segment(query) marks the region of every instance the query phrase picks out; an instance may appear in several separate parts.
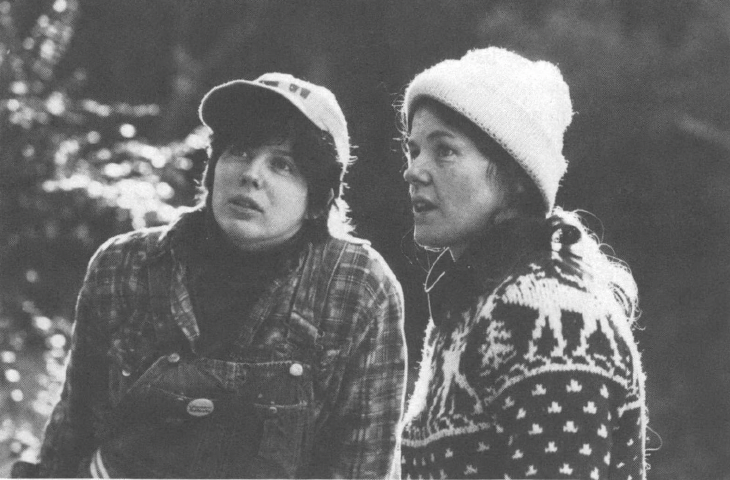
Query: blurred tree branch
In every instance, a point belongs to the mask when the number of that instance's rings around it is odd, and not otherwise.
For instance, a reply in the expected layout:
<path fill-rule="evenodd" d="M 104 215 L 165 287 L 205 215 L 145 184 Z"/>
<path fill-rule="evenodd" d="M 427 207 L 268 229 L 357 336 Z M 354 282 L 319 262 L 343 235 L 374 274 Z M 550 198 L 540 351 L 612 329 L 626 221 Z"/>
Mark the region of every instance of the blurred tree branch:
<path fill-rule="evenodd" d="M 70 42 L 74 26 L 78 18 L 78 0 L 56 0 L 49 3 L 36 21 L 28 36 L 23 39 L 19 38 L 14 10 L 28 1 L 12 4 L 8 1 L 0 1 L 0 53 L 0 98 L 12 98 L 0 105 L 0 154 L 0 216 L 3 220 L 0 230 L 1 249 L 7 246 L 9 232 L 18 227 L 12 221 L 19 208 L 18 201 L 24 189 L 33 184 L 40 173 L 44 171 L 43 165 L 29 161 L 34 155 L 35 150 L 28 147 L 34 137 L 38 143 L 47 144 L 52 141 L 38 129 L 50 121 L 50 115 L 38 106 L 54 101 L 49 96 L 53 91 L 54 84 L 53 69 L 66 51 Z M 0 249 L 0 260 L 4 256 Z"/>

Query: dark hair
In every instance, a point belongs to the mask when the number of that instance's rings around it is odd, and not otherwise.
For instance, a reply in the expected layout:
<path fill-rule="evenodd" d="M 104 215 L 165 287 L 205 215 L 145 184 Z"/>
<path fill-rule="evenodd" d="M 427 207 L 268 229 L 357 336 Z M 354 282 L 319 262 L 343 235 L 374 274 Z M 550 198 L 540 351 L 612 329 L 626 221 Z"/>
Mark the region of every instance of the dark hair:
<path fill-rule="evenodd" d="M 406 150 L 407 141 L 413 116 L 419 108 L 428 108 L 443 122 L 467 136 L 474 143 L 481 153 L 491 161 L 496 170 L 490 170 L 491 173 L 503 177 L 509 187 L 507 191 L 507 201 L 510 206 L 516 208 L 518 212 L 524 215 L 545 218 L 545 204 L 534 181 L 527 174 L 524 170 L 501 145 L 482 129 L 464 116 L 440 102 L 429 97 L 422 97 L 417 99 L 409 110 L 409 118 L 404 120 L 402 140 L 404 151 Z"/>
<path fill-rule="evenodd" d="M 276 143 L 285 141 L 290 135 L 293 139 L 293 158 L 305 178 L 308 188 L 308 215 L 304 226 L 305 230 L 318 236 L 325 235 L 328 231 L 329 214 L 341 201 L 337 201 L 344 187 L 342 165 L 338 160 L 337 152 L 332 135 L 318 128 L 297 109 L 284 99 L 271 96 L 253 97 L 247 106 L 247 112 L 239 116 L 225 128 L 220 128 L 213 132 L 208 150 L 208 162 L 202 176 L 201 200 L 210 206 L 210 193 L 213 189 L 215 169 L 218 159 L 230 146 L 235 145 L 248 149 L 256 148 L 271 142 Z"/>

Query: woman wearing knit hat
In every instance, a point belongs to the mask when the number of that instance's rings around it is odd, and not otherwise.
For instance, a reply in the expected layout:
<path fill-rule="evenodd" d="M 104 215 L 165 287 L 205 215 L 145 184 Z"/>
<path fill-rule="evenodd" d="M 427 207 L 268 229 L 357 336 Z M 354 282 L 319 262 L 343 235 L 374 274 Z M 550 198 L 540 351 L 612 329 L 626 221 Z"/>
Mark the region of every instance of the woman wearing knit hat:
<path fill-rule="evenodd" d="M 378 252 L 349 235 L 341 197 L 343 173 L 351 158 L 346 121 L 331 91 L 285 74 L 268 73 L 253 81 L 238 80 L 213 88 L 200 103 L 200 118 L 213 132 L 204 179 L 204 202 L 170 226 L 133 232 L 108 240 L 92 259 L 78 301 L 74 340 L 62 397 L 50 418 L 36 474 L 53 477 L 218 478 L 383 478 L 396 467 L 397 426 L 403 407 L 405 359 L 401 286 Z"/>
<path fill-rule="evenodd" d="M 403 478 L 527 478 L 636 479 L 645 477 L 645 405 L 642 369 L 631 327 L 637 311 L 636 285 L 628 269 L 602 253 L 596 240 L 573 215 L 554 207 L 556 192 L 567 165 L 562 153 L 563 136 L 573 113 L 567 85 L 555 65 L 542 61 L 534 62 L 499 47 L 470 51 L 460 60 L 446 60 L 417 75 L 407 88 L 402 110 L 408 166 L 404 176 L 409 185 L 414 215 L 414 239 L 424 247 L 444 250 L 430 270 L 426 283 L 431 314 L 419 376 L 403 422 L 401 467 Z"/>

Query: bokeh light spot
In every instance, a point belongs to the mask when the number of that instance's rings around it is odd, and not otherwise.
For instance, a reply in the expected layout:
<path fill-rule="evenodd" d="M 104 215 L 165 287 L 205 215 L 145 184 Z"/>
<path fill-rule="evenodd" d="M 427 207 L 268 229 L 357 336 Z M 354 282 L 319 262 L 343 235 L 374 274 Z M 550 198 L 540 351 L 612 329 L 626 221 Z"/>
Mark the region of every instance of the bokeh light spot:
<path fill-rule="evenodd" d="M 66 344 L 66 337 L 62 334 L 53 334 L 48 340 L 49 346 L 56 349 L 60 349 L 64 347 Z"/>
<path fill-rule="evenodd" d="M 19 382 L 21 377 L 20 373 L 15 369 L 9 369 L 5 371 L 5 377 L 8 382 L 15 383 Z"/>
<path fill-rule="evenodd" d="M 9 351 L 3 351 L 0 355 L 0 359 L 1 359 L 3 363 L 13 363 L 16 361 L 17 357 L 15 352 Z"/>
<path fill-rule="evenodd" d="M 67 1 L 65 0 L 56 0 L 53 5 L 53 8 L 55 12 L 61 13 L 65 11 L 68 7 Z"/>
<path fill-rule="evenodd" d="M 136 129 L 133 125 L 129 124 L 124 124 L 120 126 L 119 130 L 121 135 L 126 138 L 133 138 L 136 134 Z"/>
<path fill-rule="evenodd" d="M 51 319 L 47 317 L 43 316 L 36 316 L 33 320 L 34 324 L 36 328 L 42 331 L 48 331 L 52 327 L 53 323 Z"/>
<path fill-rule="evenodd" d="M 39 275 L 37 271 L 32 269 L 28 269 L 25 274 L 26 280 L 30 283 L 36 283 L 39 279 Z"/>

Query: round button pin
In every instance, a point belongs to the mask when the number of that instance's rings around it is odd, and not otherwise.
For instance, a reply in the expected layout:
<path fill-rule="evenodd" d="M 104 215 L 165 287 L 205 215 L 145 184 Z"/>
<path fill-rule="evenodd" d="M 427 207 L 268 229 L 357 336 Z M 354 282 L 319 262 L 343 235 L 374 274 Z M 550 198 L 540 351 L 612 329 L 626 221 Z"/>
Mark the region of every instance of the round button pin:
<path fill-rule="evenodd" d="M 189 415 L 197 417 L 201 417 L 206 416 L 212 413 L 214 409 L 214 405 L 211 399 L 204 398 L 199 398 L 190 401 L 187 406 L 187 411 Z"/>
<path fill-rule="evenodd" d="M 297 377 L 302 375 L 303 373 L 303 367 L 301 364 L 297 363 L 293 363 L 290 367 L 289 371 L 290 375 Z"/>

